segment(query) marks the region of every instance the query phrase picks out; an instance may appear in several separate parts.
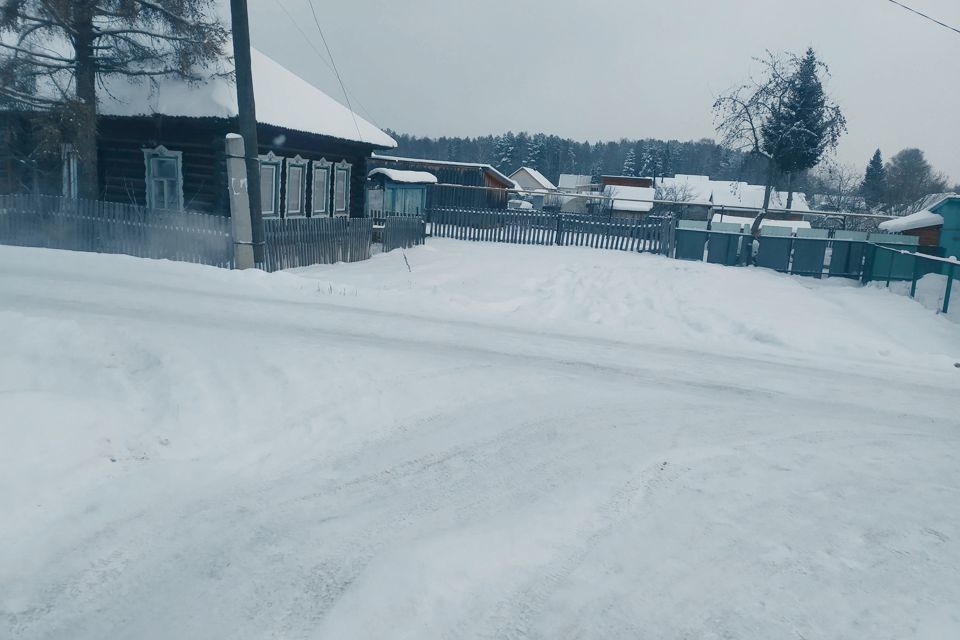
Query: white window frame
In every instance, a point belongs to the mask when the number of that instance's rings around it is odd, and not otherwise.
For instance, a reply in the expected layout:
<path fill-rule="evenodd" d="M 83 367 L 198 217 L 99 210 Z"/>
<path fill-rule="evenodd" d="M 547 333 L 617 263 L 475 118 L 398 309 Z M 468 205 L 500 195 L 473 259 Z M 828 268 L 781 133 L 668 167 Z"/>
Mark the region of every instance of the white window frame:
<path fill-rule="evenodd" d="M 273 210 L 269 212 L 261 211 L 262 215 L 269 217 L 279 217 L 281 200 L 280 194 L 281 188 L 281 173 L 283 169 L 283 158 L 276 156 L 272 151 L 267 154 L 259 156 L 260 166 L 268 165 L 274 168 L 273 206 Z M 262 178 L 261 177 L 260 187 L 262 192 Z M 262 206 L 262 193 L 261 194 L 261 208 Z"/>
<path fill-rule="evenodd" d="M 70 143 L 61 145 L 62 173 L 62 180 L 61 185 L 63 197 L 71 199 L 78 199 L 78 175 L 79 155 L 76 148 Z"/>
<path fill-rule="evenodd" d="M 333 212 L 334 216 L 342 217 L 350 215 L 350 191 L 351 173 L 352 165 L 347 162 L 343 161 L 334 164 Z M 337 184 L 341 174 L 345 174 L 344 189 L 344 208 L 339 208 L 337 200 Z"/>
<path fill-rule="evenodd" d="M 306 217 L 306 198 L 307 176 L 309 165 L 308 161 L 298 155 L 291 159 L 289 157 L 286 161 L 286 184 L 284 202 L 284 216 L 289 218 L 298 217 Z M 291 208 L 292 204 L 289 197 L 290 189 L 290 173 L 292 168 L 299 168 L 301 171 L 300 179 L 299 202 L 296 203 L 296 209 Z"/>
<path fill-rule="evenodd" d="M 311 215 L 315 217 L 330 216 L 330 197 L 332 181 L 332 170 L 333 164 L 324 158 L 321 159 L 312 161 L 311 184 Z M 317 175 L 322 172 L 325 174 L 325 187 L 323 197 L 318 201 L 316 189 L 317 181 Z"/>
<path fill-rule="evenodd" d="M 152 165 L 151 160 L 158 158 L 171 159 L 176 160 L 176 171 L 177 175 L 176 179 L 177 205 L 175 210 L 182 211 L 184 206 L 183 188 L 182 151 L 172 151 L 161 145 L 160 145 L 152 149 L 143 149 L 145 165 L 145 173 L 146 195 L 145 200 L 147 208 L 158 208 L 153 196 L 153 184 Z"/>

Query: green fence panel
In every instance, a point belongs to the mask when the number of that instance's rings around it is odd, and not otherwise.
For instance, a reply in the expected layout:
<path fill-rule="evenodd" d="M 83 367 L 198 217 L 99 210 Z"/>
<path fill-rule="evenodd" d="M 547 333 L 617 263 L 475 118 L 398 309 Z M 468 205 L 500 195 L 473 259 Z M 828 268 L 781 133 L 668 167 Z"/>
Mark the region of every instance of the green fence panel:
<path fill-rule="evenodd" d="M 831 254 L 829 268 L 829 276 L 858 278 L 862 276 L 868 236 L 867 232 L 847 231 L 836 231 L 831 244 Z"/>
<path fill-rule="evenodd" d="M 881 247 L 877 246 L 874 251 L 872 260 L 868 270 L 869 280 L 874 281 L 887 281 L 889 275 L 892 275 L 893 252 L 889 250 L 885 250 Z"/>
<path fill-rule="evenodd" d="M 908 281 L 913 279 L 915 271 L 917 267 L 917 260 L 913 253 L 898 253 L 893 254 L 891 264 L 892 268 L 889 275 L 890 281 Z"/>
<path fill-rule="evenodd" d="M 829 231 L 825 229 L 798 229 L 796 238 L 794 242 L 793 255 L 791 270 L 793 274 L 809 276 L 821 278 L 823 274 L 826 251 L 829 241 Z"/>
<path fill-rule="evenodd" d="M 793 241 L 792 231 L 789 227 L 769 226 L 761 228 L 761 233 L 759 241 L 759 247 L 756 259 L 756 266 L 773 269 L 782 272 L 788 272 Z"/>
<path fill-rule="evenodd" d="M 679 220 L 676 235 L 676 248 L 675 257 L 678 259 L 703 261 L 705 247 L 708 235 L 706 221 Z"/>
<path fill-rule="evenodd" d="M 876 232 L 869 234 L 868 240 L 873 243 L 893 248 L 909 249 L 918 246 L 919 242 L 919 238 L 914 236 Z"/>
<path fill-rule="evenodd" d="M 879 264 L 875 266 L 875 278 L 893 281 L 904 281 L 912 279 L 915 266 L 915 259 L 909 254 L 882 252 L 877 255 Z M 916 251 L 919 241 L 919 237 L 897 234 L 871 233 L 869 237 L 870 242 L 898 251 L 906 250 L 912 252 Z"/>
<path fill-rule="evenodd" d="M 729 266 L 736 266 L 739 262 L 739 258 L 743 225 L 735 223 L 715 222 L 711 224 L 708 245 L 707 262 Z"/>

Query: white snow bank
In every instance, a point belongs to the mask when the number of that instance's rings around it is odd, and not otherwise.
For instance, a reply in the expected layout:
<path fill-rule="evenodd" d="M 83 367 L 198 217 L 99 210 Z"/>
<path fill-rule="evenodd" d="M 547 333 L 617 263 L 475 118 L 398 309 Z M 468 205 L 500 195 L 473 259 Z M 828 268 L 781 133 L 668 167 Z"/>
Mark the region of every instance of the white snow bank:
<path fill-rule="evenodd" d="M 808 221 L 786 220 L 779 220 L 766 217 L 761 222 L 761 229 L 765 226 L 789 227 L 795 232 L 799 229 L 810 229 L 811 225 Z M 715 213 L 712 221 L 745 225 L 752 225 L 755 218 L 739 216 L 734 216 L 723 214 Z"/>
<path fill-rule="evenodd" d="M 377 168 L 370 171 L 368 175 L 371 177 L 375 175 L 382 175 L 393 182 L 417 184 L 433 184 L 437 183 L 437 177 L 431 173 L 423 171 L 417 171 L 401 170 L 382 168 Z"/>
<path fill-rule="evenodd" d="M 905 216 L 882 222 L 878 227 L 883 231 L 894 233 L 900 233 L 911 230 L 936 226 L 942 226 L 944 222 L 943 216 L 932 212 L 928 210 L 924 210 Z"/>
<path fill-rule="evenodd" d="M 861 640 L 959 637 L 960 513 L 947 507 L 960 486 L 956 394 L 960 328 L 887 291 L 612 251 L 431 241 L 423 248 L 394 252 L 360 263 L 268 275 L 125 257 L 0 247 L 0 452 L 0 638 L 237 638 L 733 637 L 754 640 L 803 636 Z"/>
<path fill-rule="evenodd" d="M 651 255 L 573 247 L 530 247 L 430 239 L 426 247 L 406 254 L 414 271 L 408 273 L 400 253 L 388 253 L 367 262 L 344 266 L 317 266 L 298 271 L 298 275 L 317 281 L 318 290 L 350 291 L 347 303 L 373 308 L 414 308 L 433 317 L 469 319 L 589 335 L 599 332 L 608 337 L 710 349 L 724 345 L 752 351 L 784 353 L 814 353 L 823 358 L 839 353 L 851 358 L 923 358 L 937 354 L 952 358 L 960 356 L 960 328 L 937 318 L 911 300 L 840 280 L 819 280 L 778 274 L 761 268 L 736 268 L 674 260 Z M 896 328 L 923 322 L 925 330 L 899 333 Z M 764 300 L 762 309 L 747 311 L 757 298 Z"/>

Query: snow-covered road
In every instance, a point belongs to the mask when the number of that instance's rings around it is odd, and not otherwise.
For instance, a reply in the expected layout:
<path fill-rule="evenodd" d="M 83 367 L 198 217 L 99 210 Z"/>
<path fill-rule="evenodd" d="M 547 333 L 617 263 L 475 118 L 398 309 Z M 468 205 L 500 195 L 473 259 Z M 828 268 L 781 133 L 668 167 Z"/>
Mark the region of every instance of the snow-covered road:
<path fill-rule="evenodd" d="M 0 638 L 89 638 L 947 638 L 960 631 L 960 404 L 960 326 L 888 292 L 804 281 L 770 273 L 591 250 L 497 246 L 436 241 L 409 253 L 411 273 L 395 252 L 364 263 L 269 275 L 131 259 L 0 247 L 0 499 Z"/>

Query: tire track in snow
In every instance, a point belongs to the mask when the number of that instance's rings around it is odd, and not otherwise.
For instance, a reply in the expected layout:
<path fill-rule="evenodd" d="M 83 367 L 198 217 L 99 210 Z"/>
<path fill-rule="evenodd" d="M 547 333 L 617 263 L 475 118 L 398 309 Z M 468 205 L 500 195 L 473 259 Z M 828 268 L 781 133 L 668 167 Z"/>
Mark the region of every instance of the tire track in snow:
<path fill-rule="evenodd" d="M 665 461 L 647 466 L 631 477 L 612 493 L 609 499 L 596 510 L 600 526 L 580 530 L 575 535 L 575 539 L 560 549 L 559 558 L 542 568 L 519 588 L 499 600 L 490 612 L 477 611 L 463 617 L 464 621 L 454 631 L 443 634 L 443 638 L 483 637 L 510 640 L 526 640 L 530 638 L 530 626 L 551 596 L 603 540 L 613 533 L 635 507 L 637 502 L 662 486 L 677 479 L 680 474 L 680 468 Z M 470 621 L 484 620 L 480 629 Z"/>

